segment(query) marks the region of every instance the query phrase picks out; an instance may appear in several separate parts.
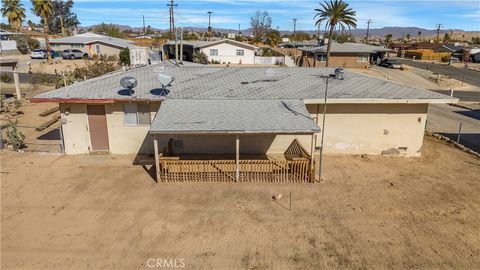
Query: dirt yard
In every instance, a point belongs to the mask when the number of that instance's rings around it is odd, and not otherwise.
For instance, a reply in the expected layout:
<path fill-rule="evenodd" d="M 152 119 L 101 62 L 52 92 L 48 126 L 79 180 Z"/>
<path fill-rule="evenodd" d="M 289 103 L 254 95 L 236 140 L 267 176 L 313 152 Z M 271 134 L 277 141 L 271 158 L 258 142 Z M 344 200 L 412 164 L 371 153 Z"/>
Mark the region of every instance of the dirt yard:
<path fill-rule="evenodd" d="M 188 269 L 329 269 L 333 268 L 366 269 L 474 269 L 480 266 L 480 159 L 449 146 L 431 137 L 426 137 L 422 158 L 339 156 L 327 156 L 325 164 L 326 181 L 314 184 L 227 184 L 209 183 L 173 184 L 155 183 L 145 168 L 132 165 L 133 156 L 67 156 L 1 151 L 1 269 L 166 269 L 165 265 Z M 280 192 L 284 197 L 277 203 L 270 198 Z M 288 197 L 292 192 L 291 212 Z"/>

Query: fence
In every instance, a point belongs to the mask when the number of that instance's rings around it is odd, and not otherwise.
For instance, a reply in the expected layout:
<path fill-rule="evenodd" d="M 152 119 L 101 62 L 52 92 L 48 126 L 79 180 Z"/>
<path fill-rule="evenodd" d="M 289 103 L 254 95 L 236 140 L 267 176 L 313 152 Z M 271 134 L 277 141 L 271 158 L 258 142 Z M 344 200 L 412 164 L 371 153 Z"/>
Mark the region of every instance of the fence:
<path fill-rule="evenodd" d="M 254 63 L 254 64 L 259 65 L 284 65 L 285 63 L 285 58 L 284 56 L 274 57 L 267 57 L 255 56 Z"/>
<path fill-rule="evenodd" d="M 159 171 L 160 181 L 165 182 L 236 182 L 236 160 L 177 160 L 161 159 L 159 166 Z M 305 159 L 299 160 L 239 160 L 239 182 L 301 182 L 305 183 L 311 181 L 310 160 Z"/>

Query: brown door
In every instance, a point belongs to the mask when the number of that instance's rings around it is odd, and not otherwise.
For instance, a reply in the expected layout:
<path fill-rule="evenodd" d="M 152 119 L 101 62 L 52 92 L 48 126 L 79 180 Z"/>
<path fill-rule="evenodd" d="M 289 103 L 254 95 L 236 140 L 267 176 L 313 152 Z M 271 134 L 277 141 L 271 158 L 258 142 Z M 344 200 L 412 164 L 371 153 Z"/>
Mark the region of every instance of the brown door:
<path fill-rule="evenodd" d="M 87 110 L 89 126 L 91 146 L 91 151 L 108 151 L 109 149 L 108 132 L 104 105 L 87 105 Z"/>

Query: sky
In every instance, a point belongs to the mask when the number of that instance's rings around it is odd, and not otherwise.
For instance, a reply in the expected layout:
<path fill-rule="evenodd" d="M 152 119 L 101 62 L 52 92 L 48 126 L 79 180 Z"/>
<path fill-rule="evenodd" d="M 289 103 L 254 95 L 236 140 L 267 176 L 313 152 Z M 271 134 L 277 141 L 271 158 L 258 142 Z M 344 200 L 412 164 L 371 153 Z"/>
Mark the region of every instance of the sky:
<path fill-rule="evenodd" d="M 212 27 L 238 29 L 239 24 L 242 29 L 249 27 L 250 17 L 258 10 L 267 10 L 272 18 L 272 28 L 278 27 L 282 30 L 293 30 L 293 18 L 297 18 L 297 30 L 314 30 L 315 26 L 313 18 L 315 13 L 314 9 L 319 7 L 320 0 L 223 0 L 176 0 L 175 16 L 176 26 L 208 27 L 208 11 L 213 11 L 212 18 Z M 459 0 L 455 1 L 439 0 L 425 0 L 421 1 L 403 0 L 390 1 L 386 0 L 346 0 L 357 13 L 357 28 L 366 28 L 367 19 L 372 19 L 371 29 L 391 26 L 418 27 L 429 29 L 434 29 L 436 24 L 442 24 L 442 29 L 461 29 L 471 31 L 480 31 L 480 0 Z M 75 0 L 74 11 L 77 15 L 83 27 L 103 22 L 134 26 L 138 27 L 142 26 L 142 15 L 145 15 L 145 24 L 159 29 L 168 29 L 169 23 L 168 0 Z M 21 0 L 27 10 L 27 20 L 39 22 L 38 18 L 31 13 L 31 2 L 27 0 Z M 2 17 L 2 22 L 6 23 L 6 19 Z"/>

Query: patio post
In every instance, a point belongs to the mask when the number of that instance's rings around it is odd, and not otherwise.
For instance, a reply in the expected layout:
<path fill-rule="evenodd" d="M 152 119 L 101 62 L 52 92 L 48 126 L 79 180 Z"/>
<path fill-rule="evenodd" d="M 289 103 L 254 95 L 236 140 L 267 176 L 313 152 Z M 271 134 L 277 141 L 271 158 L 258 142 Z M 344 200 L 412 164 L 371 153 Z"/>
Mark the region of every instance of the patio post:
<path fill-rule="evenodd" d="M 155 164 L 156 177 L 157 183 L 160 181 L 159 161 L 158 143 L 157 137 L 154 135 L 153 139 L 154 145 Z"/>
<path fill-rule="evenodd" d="M 310 155 L 311 153 L 310 166 L 310 182 L 313 183 L 315 182 L 315 168 L 314 164 L 315 156 L 314 158 L 315 152 L 315 144 L 317 135 L 316 134 L 312 134 L 311 143 L 311 150 Z"/>
<path fill-rule="evenodd" d="M 239 135 L 236 135 L 236 182 L 240 181 L 239 180 L 239 142 L 240 144 L 239 139 Z"/>

